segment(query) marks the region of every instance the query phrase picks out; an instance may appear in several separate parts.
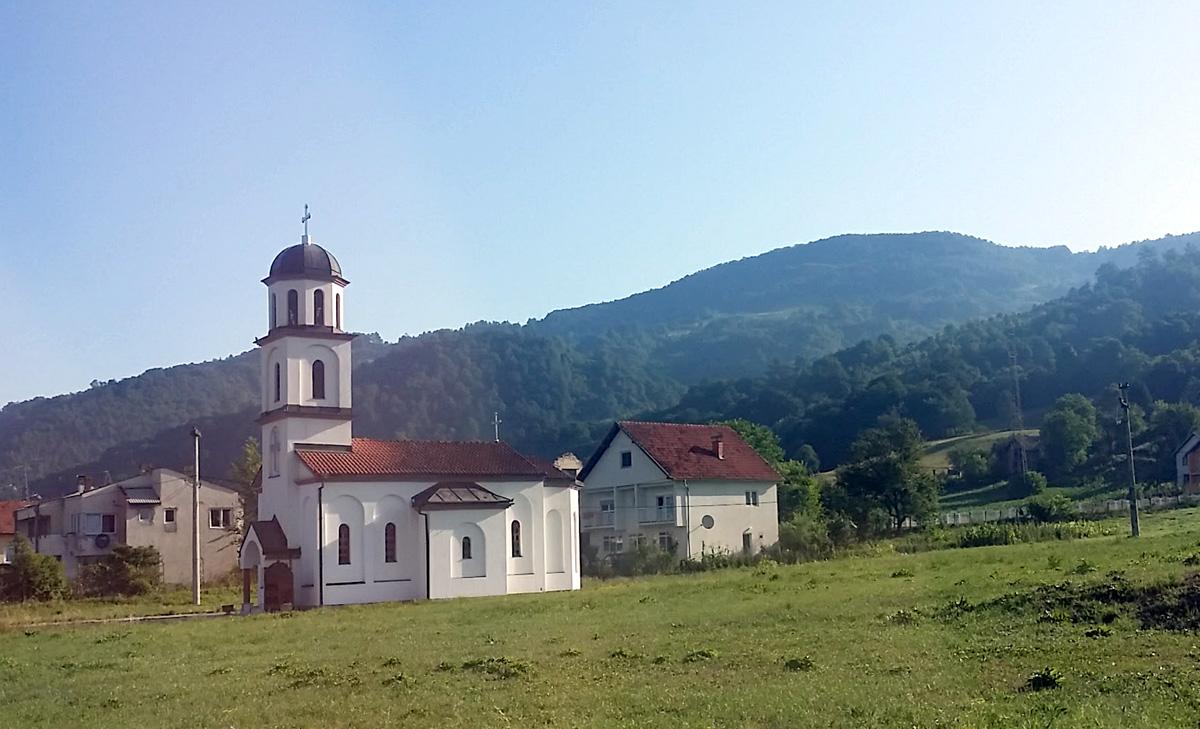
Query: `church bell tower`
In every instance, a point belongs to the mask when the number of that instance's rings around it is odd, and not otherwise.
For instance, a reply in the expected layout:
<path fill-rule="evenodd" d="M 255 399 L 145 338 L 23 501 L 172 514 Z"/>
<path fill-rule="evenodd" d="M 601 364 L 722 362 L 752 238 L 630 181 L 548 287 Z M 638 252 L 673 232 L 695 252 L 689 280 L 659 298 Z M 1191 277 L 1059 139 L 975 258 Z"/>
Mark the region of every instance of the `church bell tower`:
<path fill-rule="evenodd" d="M 299 465 L 291 453 L 299 445 L 349 450 L 351 443 L 351 335 L 345 331 L 345 289 L 348 284 L 336 259 L 307 234 L 307 205 L 301 242 L 283 250 L 275 258 L 263 283 L 268 287 L 268 333 L 255 341 L 261 352 L 261 408 L 262 488 L 259 506 L 260 520 L 277 516 L 286 529 L 298 497 L 295 484 Z"/>

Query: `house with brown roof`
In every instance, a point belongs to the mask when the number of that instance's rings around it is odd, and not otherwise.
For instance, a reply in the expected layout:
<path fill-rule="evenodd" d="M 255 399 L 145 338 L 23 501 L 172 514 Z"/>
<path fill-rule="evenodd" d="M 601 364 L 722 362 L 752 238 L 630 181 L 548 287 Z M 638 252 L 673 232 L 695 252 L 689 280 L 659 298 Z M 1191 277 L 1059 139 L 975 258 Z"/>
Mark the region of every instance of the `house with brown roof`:
<path fill-rule="evenodd" d="M 615 423 L 580 473 L 583 541 L 602 555 L 619 553 L 636 544 L 654 544 L 684 557 L 697 558 L 705 552 L 757 552 L 778 542 L 777 473 L 732 428 L 722 425 L 708 425 L 623 421 Z"/>
<path fill-rule="evenodd" d="M 305 234 L 300 244 L 283 250 L 272 263 L 268 277 L 268 333 L 256 341 L 261 350 L 261 429 L 264 452 L 258 520 L 249 525 L 240 550 L 245 611 L 289 605 L 312 606 L 579 589 L 577 481 L 551 464 L 522 454 L 501 441 L 446 442 L 355 438 L 352 433 L 351 340 L 343 319 L 346 279 L 337 260 Z M 256 600 L 249 592 L 257 576 Z"/>
<path fill-rule="evenodd" d="M 16 534 L 15 512 L 29 503 L 23 500 L 6 500 L 0 502 L 0 564 L 10 563 L 12 557 L 11 550 L 12 542 Z"/>

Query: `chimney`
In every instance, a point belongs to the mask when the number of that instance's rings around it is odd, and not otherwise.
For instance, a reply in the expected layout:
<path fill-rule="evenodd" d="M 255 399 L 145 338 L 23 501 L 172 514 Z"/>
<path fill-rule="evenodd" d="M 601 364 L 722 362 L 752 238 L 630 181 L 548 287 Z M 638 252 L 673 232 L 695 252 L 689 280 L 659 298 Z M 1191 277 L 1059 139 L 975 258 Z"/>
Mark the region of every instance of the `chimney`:
<path fill-rule="evenodd" d="M 87 490 L 87 476 L 83 474 L 77 474 L 77 484 L 76 493 L 80 494 Z"/>
<path fill-rule="evenodd" d="M 712 450 L 718 459 L 723 460 L 725 459 L 723 437 L 720 433 L 715 433 L 712 438 Z"/>

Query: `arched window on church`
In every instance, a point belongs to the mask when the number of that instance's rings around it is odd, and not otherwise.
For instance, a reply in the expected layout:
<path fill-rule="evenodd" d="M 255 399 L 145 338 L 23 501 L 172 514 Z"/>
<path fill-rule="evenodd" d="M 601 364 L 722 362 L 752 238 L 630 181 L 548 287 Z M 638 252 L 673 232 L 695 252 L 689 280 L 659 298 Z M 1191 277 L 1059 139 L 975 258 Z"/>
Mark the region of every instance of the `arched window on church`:
<path fill-rule="evenodd" d="M 274 402 L 279 402 L 281 398 L 281 366 L 278 362 L 274 364 Z"/>
<path fill-rule="evenodd" d="M 279 475 L 279 462 L 280 444 L 278 428 L 272 428 L 270 438 L 270 476 L 275 477 Z"/>
<path fill-rule="evenodd" d="M 325 399 L 326 395 L 325 380 L 325 369 L 323 361 L 318 359 L 313 362 L 312 369 L 312 395 L 313 399 Z"/>
<path fill-rule="evenodd" d="M 335 325 L 338 330 L 342 330 L 342 315 L 341 304 L 342 298 L 340 294 L 335 294 Z"/>
<path fill-rule="evenodd" d="M 462 560 L 472 560 L 472 546 L 470 536 L 463 536 L 461 542 L 461 556 Z"/>
<path fill-rule="evenodd" d="M 319 289 L 314 292 L 314 324 L 322 327 L 325 323 L 324 291 Z"/>
<path fill-rule="evenodd" d="M 521 526 L 519 520 L 513 520 L 511 524 L 511 539 L 512 547 L 511 551 L 512 557 L 517 558 L 522 557 L 521 540 Z"/>
<path fill-rule="evenodd" d="M 295 326 L 299 324 L 298 305 L 298 292 L 294 289 L 290 289 L 287 295 L 287 326 Z"/>
<path fill-rule="evenodd" d="M 270 328 L 273 329 L 277 326 L 277 295 L 272 292 L 270 299 L 270 310 L 269 314 L 270 322 Z"/>
<path fill-rule="evenodd" d="M 339 526 L 338 533 L 338 565 L 350 565 L 351 563 L 350 526 L 344 523 Z"/>
<path fill-rule="evenodd" d="M 394 563 L 397 561 L 396 552 L 396 528 L 394 523 L 390 522 L 385 525 L 384 534 L 384 558 L 386 563 Z"/>

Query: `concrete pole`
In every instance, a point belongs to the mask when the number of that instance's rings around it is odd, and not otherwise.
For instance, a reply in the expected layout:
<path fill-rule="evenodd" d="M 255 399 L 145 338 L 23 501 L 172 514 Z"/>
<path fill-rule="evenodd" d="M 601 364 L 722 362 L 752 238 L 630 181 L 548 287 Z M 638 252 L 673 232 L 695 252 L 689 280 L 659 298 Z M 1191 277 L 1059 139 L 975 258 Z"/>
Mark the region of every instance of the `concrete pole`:
<path fill-rule="evenodd" d="M 1137 496 L 1136 480 L 1131 428 L 1130 405 L 1128 398 L 1129 383 L 1118 384 L 1119 396 L 1119 402 L 1122 408 L 1127 432 L 1127 452 L 1129 471 L 1129 485 L 1128 494 L 1131 537 L 1140 537 L 1140 520 Z"/>
<path fill-rule="evenodd" d="M 192 435 L 194 442 L 194 470 L 192 500 L 192 592 L 193 604 L 200 605 L 200 517 L 199 494 L 200 489 L 199 456 L 201 432 L 195 426 L 192 431 Z"/>

